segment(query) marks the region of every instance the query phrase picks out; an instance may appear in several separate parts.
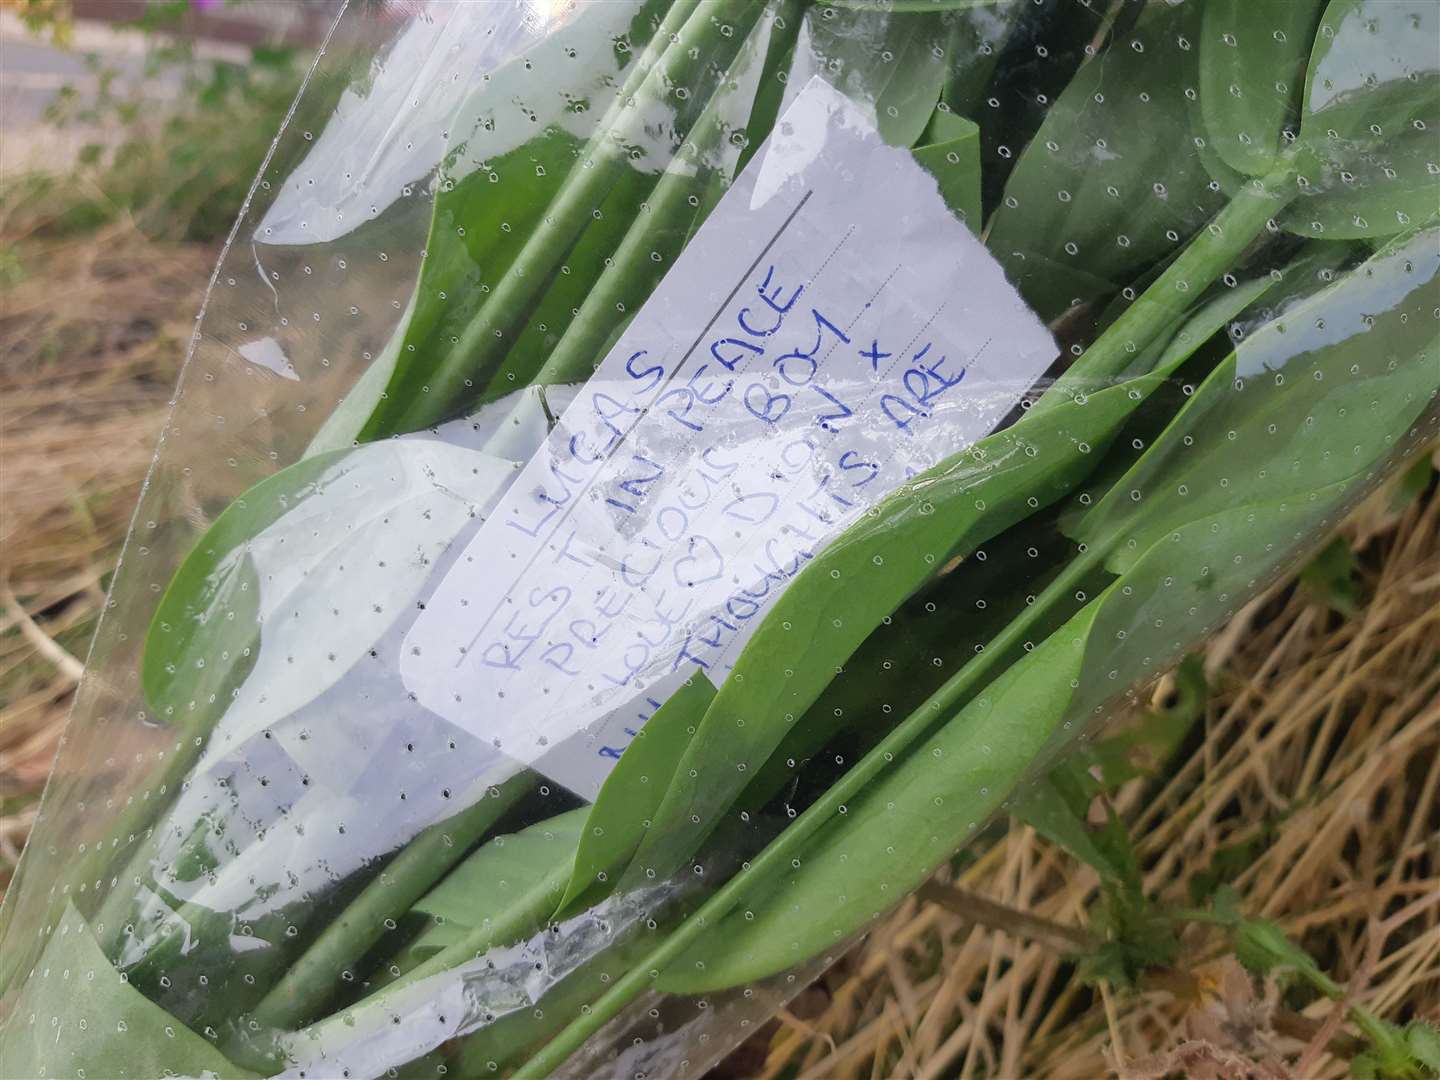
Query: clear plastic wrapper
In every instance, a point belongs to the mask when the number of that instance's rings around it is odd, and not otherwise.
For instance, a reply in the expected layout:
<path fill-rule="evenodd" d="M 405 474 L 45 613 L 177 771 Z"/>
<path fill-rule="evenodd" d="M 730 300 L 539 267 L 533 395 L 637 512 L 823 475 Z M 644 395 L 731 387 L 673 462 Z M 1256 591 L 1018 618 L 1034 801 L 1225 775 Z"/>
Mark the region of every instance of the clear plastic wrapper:
<path fill-rule="evenodd" d="M 3 911 L 4 1075 L 699 1076 L 968 842 L 1027 783 L 1310 549 L 1391 466 L 1438 432 L 1440 16 L 1427 0 L 1137 3 L 586 1 L 356 6 L 342 14 L 221 258 L 30 847 Z"/>

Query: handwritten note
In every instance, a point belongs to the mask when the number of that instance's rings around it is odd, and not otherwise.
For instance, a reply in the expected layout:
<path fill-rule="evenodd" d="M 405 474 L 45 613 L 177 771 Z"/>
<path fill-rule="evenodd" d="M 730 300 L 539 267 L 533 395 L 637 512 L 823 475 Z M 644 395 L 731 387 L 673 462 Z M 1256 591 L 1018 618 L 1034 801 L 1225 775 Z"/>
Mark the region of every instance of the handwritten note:
<path fill-rule="evenodd" d="M 816 79 L 797 96 L 754 161 L 732 187 L 437 589 L 404 641 L 400 674 L 422 705 L 586 797 L 593 797 L 635 732 L 684 679 L 701 675 L 719 686 L 770 605 L 826 543 L 894 487 L 991 431 L 1055 358 L 1055 343 L 981 245 L 942 202 L 935 180 L 905 151 L 884 146 L 869 119 L 842 94 Z"/>

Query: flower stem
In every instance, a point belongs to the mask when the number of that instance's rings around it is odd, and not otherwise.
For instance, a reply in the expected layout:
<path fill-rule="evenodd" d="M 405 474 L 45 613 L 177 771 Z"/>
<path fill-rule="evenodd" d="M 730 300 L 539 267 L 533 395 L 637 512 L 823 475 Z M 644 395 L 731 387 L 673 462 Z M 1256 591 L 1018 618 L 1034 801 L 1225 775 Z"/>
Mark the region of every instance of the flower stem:
<path fill-rule="evenodd" d="M 1101 944 L 1102 940 L 1083 928 L 1058 923 L 1019 909 L 1000 904 L 979 895 L 936 880 L 932 878 L 916 890 L 916 896 L 922 901 L 934 904 L 975 924 L 1021 938 L 1040 941 L 1070 954 L 1092 951 Z"/>
<path fill-rule="evenodd" d="M 696 194 L 704 190 L 710 174 L 724 164 L 720 145 L 728 127 L 721 107 L 733 98 L 736 83 L 750 59 L 742 49 L 669 164 L 566 330 L 533 381 L 545 385 L 584 380 L 590 376 L 621 313 L 640 305 L 683 245 L 691 221 L 698 213 Z"/>
<path fill-rule="evenodd" d="M 631 148 L 645 123 L 652 120 L 655 107 L 669 98 L 672 85 L 690 86 L 697 59 L 713 52 L 718 43 L 735 35 L 735 23 L 752 19 L 762 5 L 740 0 L 677 0 L 633 73 L 642 76 L 632 95 L 623 93 L 597 125 L 595 133 L 542 218 L 460 336 L 427 380 L 429 391 L 408 402 L 398 424 L 401 430 L 418 430 L 442 418 L 469 382 L 482 387 L 511 344 L 516 329 L 520 326 L 578 236 L 593 219 L 592 213 L 627 165 Z"/>
<path fill-rule="evenodd" d="M 509 808 L 533 788 L 533 775 L 525 771 L 496 788 L 489 788 L 467 809 L 422 831 L 381 871 L 307 949 L 263 999 L 254 1014 L 259 1022 L 274 1027 L 289 1028 L 320 1012 L 335 993 L 341 974 L 362 957 L 385 932 L 387 920 L 393 921 L 403 914 L 458 862 Z"/>
<path fill-rule="evenodd" d="M 1079 394 L 1098 390 L 1120 376 L 1138 353 L 1154 341 L 1174 319 L 1182 315 L 1209 286 L 1230 267 L 1290 199 L 1278 192 L 1290 186 L 1291 174 L 1288 165 L 1269 176 L 1247 182 L 1205 228 L 1195 236 L 1172 264 L 1090 345 L 1078 359 L 1031 408 L 1030 413 L 1042 412 Z"/>
<path fill-rule="evenodd" d="M 568 864 L 563 864 L 558 871 L 540 887 L 530 891 L 520 903 L 509 905 L 500 916 L 468 931 L 459 941 L 446 947 L 411 970 L 406 972 L 356 1004 L 324 1019 L 300 1032 L 299 1038 L 325 1045 L 331 1030 L 365 1029 L 367 1017 L 383 1013 L 389 1009 L 393 996 L 419 981 L 477 958 L 493 948 L 514 944 L 540 929 L 554 908 L 556 896 L 562 891 L 571 869 Z"/>

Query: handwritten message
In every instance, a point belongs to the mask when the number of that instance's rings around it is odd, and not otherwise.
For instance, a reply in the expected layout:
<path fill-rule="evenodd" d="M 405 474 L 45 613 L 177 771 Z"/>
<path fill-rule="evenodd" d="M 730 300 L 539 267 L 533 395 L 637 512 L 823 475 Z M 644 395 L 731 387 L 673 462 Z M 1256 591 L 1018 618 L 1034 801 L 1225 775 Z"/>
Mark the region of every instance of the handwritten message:
<path fill-rule="evenodd" d="M 982 247 L 942 202 L 935 181 L 904 151 L 884 146 L 865 114 L 818 79 L 798 95 L 755 160 L 730 190 L 443 581 L 405 639 L 400 669 L 406 686 L 426 707 L 588 798 L 593 796 L 634 734 L 684 679 L 701 676 L 719 685 L 772 602 L 836 534 L 894 487 L 991 431 L 1055 358 L 1055 344 Z"/>

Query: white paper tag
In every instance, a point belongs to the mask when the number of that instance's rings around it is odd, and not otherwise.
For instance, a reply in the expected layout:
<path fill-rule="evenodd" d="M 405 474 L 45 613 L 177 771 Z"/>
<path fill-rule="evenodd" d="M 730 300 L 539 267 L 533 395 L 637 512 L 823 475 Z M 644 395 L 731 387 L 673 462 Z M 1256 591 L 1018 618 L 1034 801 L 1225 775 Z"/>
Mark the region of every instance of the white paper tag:
<path fill-rule="evenodd" d="M 899 483 L 988 434 L 1052 362 L 1057 346 L 982 246 L 946 207 L 932 178 L 906 151 L 885 146 L 870 120 L 845 96 L 816 78 L 797 97 L 753 162 L 736 181 L 443 581 L 405 638 L 401 659 L 403 682 L 425 707 L 591 799 L 635 731 L 685 678 L 701 673 L 719 686 L 770 604 L 828 541 Z"/>

